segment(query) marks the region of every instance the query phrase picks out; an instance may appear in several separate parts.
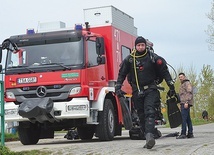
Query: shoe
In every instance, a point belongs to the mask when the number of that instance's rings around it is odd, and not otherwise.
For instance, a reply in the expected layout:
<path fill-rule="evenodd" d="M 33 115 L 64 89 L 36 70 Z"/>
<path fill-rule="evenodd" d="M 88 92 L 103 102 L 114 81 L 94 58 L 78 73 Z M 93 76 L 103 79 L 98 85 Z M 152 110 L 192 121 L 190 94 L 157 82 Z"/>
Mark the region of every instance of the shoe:
<path fill-rule="evenodd" d="M 180 136 L 176 137 L 176 139 L 186 139 L 186 135 L 181 134 Z"/>
<path fill-rule="evenodd" d="M 146 136 L 146 145 L 145 143 L 144 148 L 150 149 L 153 148 L 154 144 L 155 146 L 155 140 L 152 133 L 147 133 Z"/>
<path fill-rule="evenodd" d="M 188 133 L 187 138 L 194 138 L 194 135 L 193 134 L 189 134 Z"/>

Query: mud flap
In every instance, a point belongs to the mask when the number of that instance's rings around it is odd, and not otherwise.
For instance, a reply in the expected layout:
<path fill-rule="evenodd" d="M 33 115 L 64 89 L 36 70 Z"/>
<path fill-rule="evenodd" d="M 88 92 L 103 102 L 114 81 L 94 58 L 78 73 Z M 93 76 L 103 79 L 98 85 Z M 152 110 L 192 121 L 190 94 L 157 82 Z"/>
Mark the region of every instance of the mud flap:
<path fill-rule="evenodd" d="M 179 126 L 179 124 L 180 126 L 182 122 L 182 118 L 180 110 L 177 105 L 178 104 L 177 99 L 176 97 L 172 97 L 172 98 L 167 99 L 167 113 L 169 121 L 170 127 L 171 128 L 175 128 Z"/>
<path fill-rule="evenodd" d="M 119 99 L 121 106 L 122 110 L 123 120 L 124 126 L 126 130 L 130 130 L 131 129 L 133 125 L 131 113 L 130 109 L 128 107 L 127 102 L 125 98 L 126 97 L 120 97 Z"/>

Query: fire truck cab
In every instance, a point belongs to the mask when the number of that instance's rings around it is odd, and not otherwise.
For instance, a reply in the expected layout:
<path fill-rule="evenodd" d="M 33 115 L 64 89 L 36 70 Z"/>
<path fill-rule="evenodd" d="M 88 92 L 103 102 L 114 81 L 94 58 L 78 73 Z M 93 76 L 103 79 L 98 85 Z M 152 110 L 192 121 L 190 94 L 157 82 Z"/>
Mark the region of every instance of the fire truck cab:
<path fill-rule="evenodd" d="M 119 67 L 122 61 L 131 51 L 134 46 L 134 41 L 137 35 L 137 30 L 134 24 L 134 19 L 125 13 L 112 6 L 84 9 L 84 15 L 85 23 L 81 25 L 76 25 L 74 29 L 65 29 L 56 31 L 33 33 L 13 36 L 4 40 L 1 46 L 1 52 L 7 52 L 5 68 L 5 119 L 7 122 L 18 121 L 18 132 L 21 143 L 24 145 L 36 144 L 42 138 L 54 138 L 54 131 L 68 130 L 76 127 L 80 138 L 84 140 L 91 139 L 95 136 L 104 141 L 113 140 L 114 136 L 121 135 L 123 124 L 122 112 L 120 104 L 114 92 L 114 88 L 117 78 Z M 126 81 L 122 89 L 131 95 L 131 88 Z"/>

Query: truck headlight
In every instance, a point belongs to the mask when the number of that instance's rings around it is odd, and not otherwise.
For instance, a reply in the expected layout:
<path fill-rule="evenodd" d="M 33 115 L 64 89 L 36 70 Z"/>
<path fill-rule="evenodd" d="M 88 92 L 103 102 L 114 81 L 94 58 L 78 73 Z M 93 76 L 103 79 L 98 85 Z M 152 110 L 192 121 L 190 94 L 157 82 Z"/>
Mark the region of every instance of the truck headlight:
<path fill-rule="evenodd" d="M 74 95 L 80 93 L 81 89 L 81 87 L 75 87 L 71 89 L 69 95 Z"/>

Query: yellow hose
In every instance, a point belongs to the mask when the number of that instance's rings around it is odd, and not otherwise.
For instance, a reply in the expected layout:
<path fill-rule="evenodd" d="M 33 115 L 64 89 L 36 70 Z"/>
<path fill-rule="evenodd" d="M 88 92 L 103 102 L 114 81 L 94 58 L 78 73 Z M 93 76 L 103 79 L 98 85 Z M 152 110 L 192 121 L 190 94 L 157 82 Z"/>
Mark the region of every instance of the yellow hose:
<path fill-rule="evenodd" d="M 139 86 L 137 72 L 136 68 L 136 64 L 135 61 L 136 63 L 136 58 L 142 57 L 146 55 L 147 53 L 147 48 L 146 51 L 143 55 L 137 56 L 134 54 L 136 54 L 136 49 L 135 49 L 131 52 L 135 55 L 133 55 L 131 53 L 132 58 L 133 56 L 134 62 L 134 70 L 136 82 L 138 91 L 140 92 L 140 87 Z"/>

